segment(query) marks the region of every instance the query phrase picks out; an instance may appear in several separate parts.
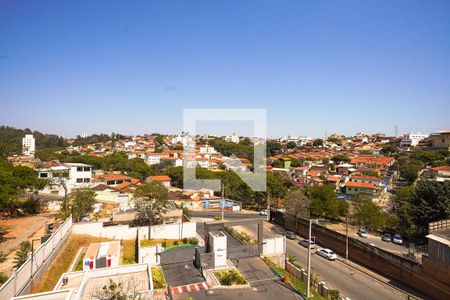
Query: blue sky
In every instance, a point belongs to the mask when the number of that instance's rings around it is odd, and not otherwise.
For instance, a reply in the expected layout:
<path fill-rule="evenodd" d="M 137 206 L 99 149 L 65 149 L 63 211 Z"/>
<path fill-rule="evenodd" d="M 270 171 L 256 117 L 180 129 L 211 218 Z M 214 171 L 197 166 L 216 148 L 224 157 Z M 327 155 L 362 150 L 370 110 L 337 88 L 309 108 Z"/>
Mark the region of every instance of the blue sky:
<path fill-rule="evenodd" d="M 29 128 L 70 136 L 83 133 L 107 132 L 138 133 L 151 132 L 176 133 L 182 131 L 182 113 L 184 108 L 266 108 L 268 118 L 268 132 L 269 136 L 298 135 L 324 136 L 325 131 L 352 134 L 360 131 L 393 133 L 396 123 L 400 132 L 415 130 L 426 132 L 450 128 L 450 1 L 194 1 L 26 1 L 0 0 L 0 124 Z M 230 124 L 230 132 L 240 132 L 239 125 Z"/>

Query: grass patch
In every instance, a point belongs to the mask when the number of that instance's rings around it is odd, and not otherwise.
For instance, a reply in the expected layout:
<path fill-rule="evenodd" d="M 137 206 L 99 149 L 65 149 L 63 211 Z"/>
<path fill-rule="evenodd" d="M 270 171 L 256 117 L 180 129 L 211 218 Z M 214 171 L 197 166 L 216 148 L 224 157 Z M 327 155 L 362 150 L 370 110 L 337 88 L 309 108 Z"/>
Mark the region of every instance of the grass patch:
<path fill-rule="evenodd" d="M 135 240 L 123 240 L 122 243 L 122 264 L 132 264 L 136 263 L 136 255 Z"/>
<path fill-rule="evenodd" d="M 165 281 L 162 270 L 160 267 L 155 267 L 151 268 L 152 275 L 153 287 L 155 289 L 161 289 L 166 287 Z"/>
<path fill-rule="evenodd" d="M 184 238 L 180 240 L 174 239 L 159 239 L 141 240 L 141 247 L 145 247 L 154 246 L 158 244 L 160 244 L 165 248 L 169 248 L 175 246 L 181 245 L 185 245 L 194 244 L 192 245 L 198 244 L 198 239 L 196 238 Z"/>
<path fill-rule="evenodd" d="M 234 269 L 230 270 L 222 270 L 215 273 L 214 272 L 215 276 L 219 279 L 220 284 L 226 286 L 238 285 L 242 285 L 247 284 L 247 282 L 245 278 L 238 270 Z"/>
<path fill-rule="evenodd" d="M 266 264 L 274 270 L 283 278 L 287 277 L 288 283 L 290 285 L 298 291 L 304 294 L 306 294 L 306 283 L 295 277 L 286 270 L 269 260 L 269 259 L 265 258 L 264 260 Z M 319 300 L 325 300 L 327 299 L 321 296 L 316 292 L 311 289 L 312 297 L 308 299 Z"/>
<path fill-rule="evenodd" d="M 83 249 L 81 252 L 76 265 L 74 271 L 82 271 L 83 269 L 83 264 L 84 254 L 85 254 L 87 249 Z"/>
<path fill-rule="evenodd" d="M 38 284 L 32 287 L 32 293 L 36 293 L 49 291 L 53 289 L 62 274 L 68 271 L 69 268 L 77 253 L 79 248 L 89 246 L 89 244 L 99 242 L 105 241 L 109 241 L 109 239 L 102 238 L 102 239 L 94 237 L 87 235 L 78 235 L 72 234 L 65 243 L 59 253 L 43 276 Z"/>

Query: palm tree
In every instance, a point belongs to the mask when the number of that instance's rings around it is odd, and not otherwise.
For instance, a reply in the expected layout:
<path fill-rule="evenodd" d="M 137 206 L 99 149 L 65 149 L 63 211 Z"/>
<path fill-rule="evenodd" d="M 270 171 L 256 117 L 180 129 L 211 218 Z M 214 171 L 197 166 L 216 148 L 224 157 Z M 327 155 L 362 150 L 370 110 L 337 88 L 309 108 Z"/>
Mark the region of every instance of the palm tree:
<path fill-rule="evenodd" d="M 28 241 L 23 241 L 20 245 L 20 247 L 18 251 L 16 253 L 14 259 L 14 268 L 18 268 L 23 264 L 25 263 L 28 258 L 28 255 L 31 250 L 31 243 Z"/>

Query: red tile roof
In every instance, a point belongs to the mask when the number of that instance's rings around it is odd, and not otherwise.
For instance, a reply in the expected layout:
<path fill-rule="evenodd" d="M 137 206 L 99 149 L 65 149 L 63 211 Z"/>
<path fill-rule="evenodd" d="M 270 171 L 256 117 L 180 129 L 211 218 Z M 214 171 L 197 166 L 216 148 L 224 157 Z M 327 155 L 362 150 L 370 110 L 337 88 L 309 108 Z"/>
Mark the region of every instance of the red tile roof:
<path fill-rule="evenodd" d="M 373 183 L 355 182 L 350 181 L 345 184 L 346 187 L 369 188 L 367 189 L 377 189 L 377 188 Z"/>
<path fill-rule="evenodd" d="M 439 171 L 443 171 L 450 172 L 450 166 L 439 166 L 437 167 L 433 167 L 432 170 Z"/>
<path fill-rule="evenodd" d="M 150 180 L 153 181 L 171 181 L 171 178 L 169 176 L 163 175 L 159 175 L 161 176 L 150 176 Z"/>

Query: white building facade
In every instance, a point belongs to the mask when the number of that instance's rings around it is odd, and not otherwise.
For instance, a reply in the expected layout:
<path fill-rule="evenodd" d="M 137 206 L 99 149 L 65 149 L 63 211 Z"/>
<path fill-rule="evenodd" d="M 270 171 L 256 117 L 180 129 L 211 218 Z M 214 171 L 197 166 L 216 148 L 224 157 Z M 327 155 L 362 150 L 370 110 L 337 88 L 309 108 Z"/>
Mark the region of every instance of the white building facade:
<path fill-rule="evenodd" d="M 420 133 L 421 132 L 411 132 L 407 134 L 404 134 L 402 139 L 400 143 L 400 147 L 406 147 L 417 146 L 419 142 L 428 137 L 428 135 Z"/>
<path fill-rule="evenodd" d="M 34 156 L 35 152 L 35 139 L 33 135 L 31 134 L 26 134 L 24 138 L 22 140 L 22 149 L 23 155 L 30 156 Z"/>

